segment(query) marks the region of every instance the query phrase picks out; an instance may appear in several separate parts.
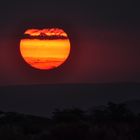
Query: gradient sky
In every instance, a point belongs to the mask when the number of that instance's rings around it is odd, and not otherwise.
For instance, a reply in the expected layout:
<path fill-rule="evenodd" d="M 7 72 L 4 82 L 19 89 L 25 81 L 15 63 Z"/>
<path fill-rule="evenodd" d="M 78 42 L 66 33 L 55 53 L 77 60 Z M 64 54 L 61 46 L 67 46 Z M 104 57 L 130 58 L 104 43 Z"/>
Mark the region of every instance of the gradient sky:
<path fill-rule="evenodd" d="M 5 0 L 0 2 L 0 52 L 0 85 L 36 84 L 59 83 L 97 83 L 120 82 L 140 82 L 140 12 L 139 3 L 136 1 L 127 1 L 119 0 L 115 1 L 109 0 L 76 0 L 72 1 L 54 0 L 46 1 L 48 0 L 32 0 L 25 1 L 13 0 L 14 1 Z M 68 61 L 62 66 L 57 69 L 49 71 L 44 71 L 36 70 L 28 66 L 21 57 L 19 51 L 19 42 L 25 30 L 31 28 L 46 28 L 48 27 L 56 27 L 64 29 L 70 37 L 72 49 Z"/>

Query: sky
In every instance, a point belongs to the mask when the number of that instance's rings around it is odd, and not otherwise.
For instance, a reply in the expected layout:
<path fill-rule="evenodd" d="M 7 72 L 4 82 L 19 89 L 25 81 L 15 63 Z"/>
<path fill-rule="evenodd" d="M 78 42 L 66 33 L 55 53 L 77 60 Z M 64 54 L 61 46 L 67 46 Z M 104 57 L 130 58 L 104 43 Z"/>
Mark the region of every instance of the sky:
<path fill-rule="evenodd" d="M 126 1 L 120 0 L 115 1 L 109 0 L 103 1 L 105 0 L 76 0 L 78 1 L 70 0 L 66 1 L 62 0 L 31 0 L 25 1 L 13 0 L 14 1 L 5 0 L 0 2 L 0 77 L 0 85 L 21 85 L 28 84 L 73 83 L 101 83 L 124 82 L 140 82 L 140 41 L 140 13 L 139 2 L 130 0 Z M 19 52 L 20 40 L 26 29 L 33 28 L 47 28 L 49 27 L 55 27 L 62 28 L 69 36 L 71 43 L 71 52 L 67 61 L 60 67 L 56 69 L 48 71 L 42 71 L 34 69 L 24 62 Z"/>

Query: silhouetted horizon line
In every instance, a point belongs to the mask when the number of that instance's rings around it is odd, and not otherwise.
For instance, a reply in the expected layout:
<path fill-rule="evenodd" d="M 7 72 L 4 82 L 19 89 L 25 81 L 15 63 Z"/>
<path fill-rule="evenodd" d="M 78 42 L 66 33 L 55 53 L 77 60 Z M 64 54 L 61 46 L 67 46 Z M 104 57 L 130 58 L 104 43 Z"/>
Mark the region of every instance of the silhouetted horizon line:
<path fill-rule="evenodd" d="M 116 85 L 116 86 L 119 85 L 117 86 L 122 85 L 139 85 L 140 87 L 140 82 L 106 82 L 92 83 L 89 82 L 88 84 L 88 82 L 84 83 L 80 82 L 82 83 L 43 83 L 37 84 L 39 83 L 27 84 L 29 83 L 25 84 L 26 83 L 20 84 L 12 84 L 14 85 L 10 84 L 4 85 L 0 85 L 0 89 L 2 87 L 15 87 L 19 86 L 17 87 L 22 86 L 79 86 L 84 85 L 89 86 L 87 85 L 91 86 L 94 86 L 99 85 L 97 86 L 102 86 L 107 85 L 105 86 Z"/>

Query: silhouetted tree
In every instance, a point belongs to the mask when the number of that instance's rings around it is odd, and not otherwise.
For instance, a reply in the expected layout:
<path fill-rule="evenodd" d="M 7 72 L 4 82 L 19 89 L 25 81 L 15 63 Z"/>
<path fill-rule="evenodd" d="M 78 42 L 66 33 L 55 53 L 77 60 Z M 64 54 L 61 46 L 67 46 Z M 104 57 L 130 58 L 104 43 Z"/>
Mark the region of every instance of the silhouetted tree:
<path fill-rule="evenodd" d="M 111 121 L 128 121 L 129 119 L 129 122 L 131 118 L 132 120 L 134 116 L 133 117 L 133 113 L 126 108 L 125 104 L 116 104 L 112 102 L 109 102 L 107 106 L 106 111 L 108 115 L 108 119 Z"/>
<path fill-rule="evenodd" d="M 107 106 L 101 109 L 97 109 L 88 114 L 88 113 L 82 110 L 75 108 L 77 109 L 71 109 L 55 110 L 53 113 L 52 119 L 48 119 L 48 118 L 22 114 L 10 112 L 6 113 L 4 112 L 0 113 L 0 140 L 12 140 L 10 139 L 19 140 L 70 140 L 72 139 L 89 140 L 139 140 L 140 138 L 140 114 L 136 115 L 129 111 L 124 104 L 116 104 L 111 102 L 107 104 Z"/>

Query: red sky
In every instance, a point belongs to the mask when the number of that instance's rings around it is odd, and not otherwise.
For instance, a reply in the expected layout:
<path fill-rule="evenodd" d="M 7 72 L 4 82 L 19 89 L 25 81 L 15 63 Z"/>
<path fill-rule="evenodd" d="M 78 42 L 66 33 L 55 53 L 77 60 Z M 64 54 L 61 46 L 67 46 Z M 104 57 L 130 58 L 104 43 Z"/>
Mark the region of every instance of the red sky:
<path fill-rule="evenodd" d="M 76 33 L 76 38 L 72 38 L 72 49 L 70 57 L 66 63 L 61 67 L 54 70 L 48 71 L 42 71 L 33 69 L 28 66 L 22 59 L 19 53 L 19 46 L 17 38 L 13 35 L 9 38 L 4 37 L 0 39 L 0 55 L 1 57 L 0 62 L 1 66 L 0 73 L 0 85 L 19 84 L 27 84 L 58 83 L 89 83 L 124 82 L 140 82 L 140 67 L 139 63 L 140 57 L 139 53 L 140 51 L 140 39 L 138 36 L 138 32 L 133 31 L 124 29 L 120 30 L 114 30 L 92 29 L 92 30 L 87 28 L 83 29 L 78 29 Z M 75 36 L 71 34 L 72 37 Z"/>
<path fill-rule="evenodd" d="M 140 54 L 139 56 L 140 48 L 140 38 L 139 34 L 140 30 L 140 18 L 139 16 L 140 10 L 137 3 L 133 3 L 129 0 L 126 3 L 122 1 L 114 1 L 108 0 L 92 1 L 88 0 L 84 1 L 57 1 L 53 0 L 48 2 L 42 0 L 42 2 L 34 0 L 34 1 L 15 1 L 13 3 L 1 2 L 0 9 L 0 18 L 1 16 L 0 30 L 0 85 L 36 84 L 57 83 L 96 83 L 119 82 L 140 82 Z M 47 28 L 51 26 L 61 28 L 62 28 L 67 32 L 70 37 L 71 45 L 71 53 L 67 62 L 57 69 L 49 71 L 41 71 L 30 68 L 21 57 L 19 51 L 19 42 L 25 30 L 31 28 Z M 49 3 L 50 6 L 46 8 Z M 52 12 L 52 6 L 54 10 Z"/>

